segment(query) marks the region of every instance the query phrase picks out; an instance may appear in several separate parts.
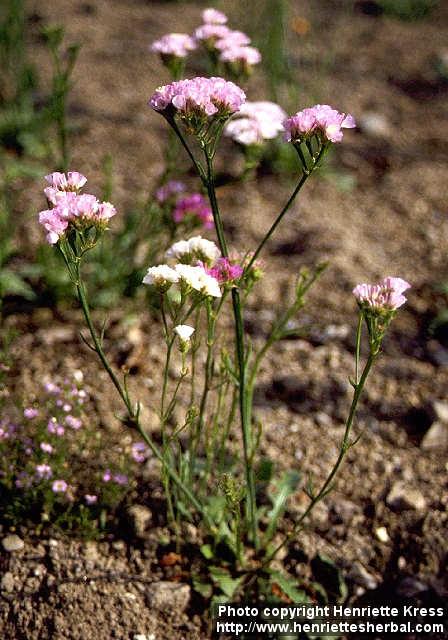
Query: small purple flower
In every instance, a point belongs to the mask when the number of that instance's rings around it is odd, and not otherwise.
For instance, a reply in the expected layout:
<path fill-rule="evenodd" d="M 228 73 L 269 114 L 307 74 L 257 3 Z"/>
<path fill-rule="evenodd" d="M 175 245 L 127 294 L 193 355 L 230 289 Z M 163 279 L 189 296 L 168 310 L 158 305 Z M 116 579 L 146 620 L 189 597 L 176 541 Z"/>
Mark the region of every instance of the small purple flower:
<path fill-rule="evenodd" d="M 52 395 L 57 395 L 61 392 L 61 388 L 57 385 L 54 383 L 50 381 L 50 382 L 45 383 L 44 387 L 46 392 Z"/>
<path fill-rule="evenodd" d="M 117 473 L 113 475 L 113 478 L 114 482 L 120 485 L 124 485 L 128 484 L 128 478 L 125 474 Z"/>
<path fill-rule="evenodd" d="M 56 493 L 64 493 L 68 490 L 68 485 L 65 481 L 61 479 L 56 479 L 52 484 L 52 491 Z"/>
<path fill-rule="evenodd" d="M 53 451 L 53 446 L 50 444 L 45 442 L 41 442 L 43 443 L 40 443 L 40 448 L 43 452 L 51 454 Z"/>
<path fill-rule="evenodd" d="M 102 479 L 104 482 L 108 482 L 112 480 L 112 474 L 110 470 L 111 469 L 107 469 L 104 473 Z"/>
<path fill-rule="evenodd" d="M 29 408 L 25 408 L 23 413 L 25 418 L 30 420 L 36 418 L 39 414 L 38 410 L 36 408 L 32 407 L 27 407 Z"/>
<path fill-rule="evenodd" d="M 148 446 L 143 442 L 141 441 L 136 443 L 132 444 L 131 455 L 135 462 L 141 463 L 145 461 L 149 454 Z"/>
<path fill-rule="evenodd" d="M 65 403 L 62 408 L 63 408 L 63 411 L 67 413 L 71 411 L 72 410 L 72 406 L 70 404 L 66 403 Z"/>
<path fill-rule="evenodd" d="M 65 432 L 65 431 L 64 427 L 57 422 L 56 418 L 52 417 L 48 422 L 47 427 L 47 431 L 52 434 L 59 436 L 63 436 Z"/>
<path fill-rule="evenodd" d="M 36 472 L 36 476 L 40 479 L 47 479 L 51 478 L 52 474 L 52 470 L 50 466 L 47 464 L 40 464 L 35 467 Z"/>
<path fill-rule="evenodd" d="M 81 429 L 82 425 L 82 421 L 81 419 L 71 415 L 67 415 L 65 419 L 65 422 L 67 426 L 75 430 Z"/>
<path fill-rule="evenodd" d="M 87 505 L 92 505 L 97 503 L 98 497 L 97 495 L 89 494 L 85 494 L 84 497 L 85 501 Z"/>

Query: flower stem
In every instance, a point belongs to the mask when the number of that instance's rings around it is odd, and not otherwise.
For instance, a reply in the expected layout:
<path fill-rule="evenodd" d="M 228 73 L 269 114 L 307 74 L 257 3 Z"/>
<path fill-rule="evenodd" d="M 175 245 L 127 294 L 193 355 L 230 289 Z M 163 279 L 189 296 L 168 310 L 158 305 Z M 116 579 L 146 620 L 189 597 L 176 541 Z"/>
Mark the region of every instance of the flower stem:
<path fill-rule="evenodd" d="M 97 354 L 101 362 L 124 403 L 127 411 L 130 422 L 138 431 L 155 456 L 162 464 L 173 482 L 183 493 L 189 501 L 192 506 L 200 513 L 206 525 L 210 531 L 214 531 L 215 527 L 206 510 L 189 489 L 185 485 L 180 477 L 177 473 L 167 462 L 159 449 L 143 428 L 140 422 L 139 415 L 139 407 L 138 402 L 134 409 L 125 386 L 121 384 L 111 367 L 107 358 L 103 350 L 102 345 L 92 321 L 88 302 L 84 284 L 81 277 L 80 266 L 80 261 L 78 257 L 75 263 L 76 279 L 75 283 L 78 296 L 89 331 Z"/>
<path fill-rule="evenodd" d="M 241 300 L 238 288 L 233 286 L 231 293 L 235 330 L 236 353 L 238 365 L 239 397 L 239 404 L 242 435 L 247 492 L 247 510 L 254 547 L 258 550 L 258 534 L 256 500 L 255 481 L 252 460 L 252 439 L 249 406 L 250 397 L 247 392 L 244 329 Z M 223 257 L 228 257 L 228 250 L 223 226 L 215 191 L 212 155 L 204 150 L 207 166 L 206 186 L 213 214 L 218 241 Z"/>

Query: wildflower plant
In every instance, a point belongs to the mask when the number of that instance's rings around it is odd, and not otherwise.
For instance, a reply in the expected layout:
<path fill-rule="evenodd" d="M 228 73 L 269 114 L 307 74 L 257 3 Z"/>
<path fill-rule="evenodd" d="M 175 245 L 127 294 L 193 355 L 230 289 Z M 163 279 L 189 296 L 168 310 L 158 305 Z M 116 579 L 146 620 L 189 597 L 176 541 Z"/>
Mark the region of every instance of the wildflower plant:
<path fill-rule="evenodd" d="M 113 369 L 104 350 L 103 336 L 92 320 L 82 273 L 82 264 L 107 227 L 115 209 L 108 203 L 100 203 L 92 196 L 80 196 L 81 174 L 51 174 L 46 192 L 53 207 L 39 216 L 47 232 L 47 239 L 61 250 L 78 295 L 90 333 L 89 347 L 97 354 L 124 404 L 126 412 L 125 424 L 135 430 L 160 464 L 169 521 L 180 545 L 187 521 L 200 522 L 205 541 L 202 551 L 206 559 L 219 562 L 219 549 L 226 548 L 224 567 L 211 566 L 210 575 L 228 597 L 271 572 L 270 566 L 282 547 L 297 535 L 316 504 L 330 493 L 337 473 L 349 449 L 358 442 L 351 434 L 358 403 L 390 322 L 405 300 L 403 293 L 410 285 L 400 278 L 387 278 L 378 285 L 360 285 L 353 291 L 359 306 L 353 379 L 353 395 L 338 456 L 320 487 L 311 480 L 302 487 L 295 469 L 282 478 L 264 477 L 258 455 L 263 429 L 254 416 L 253 401 L 259 368 L 269 350 L 290 332 L 290 324 L 303 307 L 308 292 L 325 267 L 321 264 L 314 271 L 302 270 L 298 276 L 290 305 L 280 313 L 263 345 L 257 349 L 247 338 L 244 326 L 244 311 L 263 274 L 262 252 L 308 179 L 318 170 L 330 146 L 341 143 L 345 129 L 355 127 L 354 118 L 327 105 L 316 105 L 276 122 L 265 115 L 273 110 L 264 103 L 247 104 L 245 92 L 234 82 L 218 76 L 176 80 L 155 90 L 148 104 L 165 119 L 191 163 L 207 199 L 213 222 L 215 242 L 197 235 L 171 244 L 162 263 L 150 266 L 142 282 L 153 291 L 165 341 L 165 364 L 162 372 L 158 437 L 151 436 L 141 417 L 141 403 L 130 396 L 126 373 L 122 379 Z M 216 189 L 215 160 L 223 134 L 236 135 L 238 119 L 254 119 L 259 132 L 256 145 L 282 129 L 285 144 L 293 144 L 298 159 L 296 183 L 290 196 L 256 246 L 243 252 L 230 246 Z M 224 14 L 206 10 L 202 29 L 194 35 L 214 51 L 227 26 Z M 286 533 L 282 521 L 289 496 L 300 488 L 309 500 L 302 514 Z M 162 186 L 156 197 L 163 203 L 184 195 L 178 183 Z M 362 358 L 362 331 L 367 328 L 368 346 L 366 356 Z M 268 514 L 262 500 L 270 498 L 273 505 Z M 233 326 L 229 339 L 228 324 Z M 176 370 L 173 380 L 168 373 Z"/>
<path fill-rule="evenodd" d="M 14 413 L 8 408 L 0 422 L 0 490 L 3 497 L 1 510 L 7 521 L 14 525 L 27 517 L 44 526 L 48 524 L 86 535 L 94 535 L 104 526 L 131 487 L 130 471 L 137 471 L 140 464 L 146 460 L 148 453 L 147 446 L 141 442 L 128 443 L 125 447 L 114 447 L 114 456 L 110 456 L 110 446 L 105 449 L 100 435 L 88 417 L 91 398 L 85 388 L 81 371 L 75 371 L 71 377 L 49 379 L 40 388 L 38 398 Z"/>

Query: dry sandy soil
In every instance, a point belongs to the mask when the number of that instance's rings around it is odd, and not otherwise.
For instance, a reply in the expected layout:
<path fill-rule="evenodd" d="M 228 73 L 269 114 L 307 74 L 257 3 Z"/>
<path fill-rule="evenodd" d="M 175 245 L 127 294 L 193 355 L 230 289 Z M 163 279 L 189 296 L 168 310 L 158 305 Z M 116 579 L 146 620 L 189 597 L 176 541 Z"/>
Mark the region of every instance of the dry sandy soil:
<path fill-rule="evenodd" d="M 384 344 L 384 353 L 367 388 L 357 425 L 363 439 L 350 454 L 333 493 L 315 515 L 284 561 L 287 569 L 305 579 L 309 574 L 309 559 L 320 550 L 340 565 L 349 583 L 350 600 L 389 601 L 406 597 L 433 603 L 446 600 L 447 521 L 448 351 L 444 342 L 428 335 L 428 322 L 437 307 L 434 285 L 448 277 L 446 254 L 448 227 L 446 204 L 447 159 L 443 142 L 448 132 L 446 87 L 434 69 L 446 43 L 447 7 L 440 7 L 425 21 L 410 23 L 366 15 L 350 2 L 327 1 L 293 3 L 293 14 L 308 19 L 312 28 L 305 38 L 289 33 L 299 86 L 299 109 L 317 101 L 328 102 L 359 117 L 360 130 L 346 136 L 333 164 L 352 177 L 352 188 L 343 190 L 337 173 L 310 182 L 266 252 L 266 283 L 258 289 L 248 316 L 248 328 L 257 340 L 299 267 L 327 258 L 331 265 L 311 295 L 306 314 L 310 330 L 303 339 L 283 341 L 265 362 L 256 399 L 256 411 L 265 428 L 263 450 L 286 466 L 297 465 L 321 478 L 334 460 L 350 398 L 347 377 L 351 374 L 356 314 L 350 291 L 358 281 L 371 281 L 390 273 L 412 282 L 408 305 L 398 316 Z M 126 208 L 162 170 L 162 149 L 157 139 L 165 123 L 145 106 L 149 95 L 167 77 L 158 61 L 147 52 L 148 43 L 166 31 L 190 31 L 199 23 L 200 9 L 192 3 L 101 0 L 81 3 L 68 0 L 53 0 L 29 0 L 33 22 L 61 21 L 70 38 L 83 43 L 69 110 L 79 130 L 75 140 L 73 166 L 90 176 L 91 184 L 99 183 L 102 155 L 113 154 L 118 208 Z M 155 634 L 156 640 L 210 637 L 201 606 L 178 581 L 176 592 L 162 584 L 166 607 L 159 606 L 152 582 L 174 577 L 157 563 L 157 529 L 142 537 L 91 543 L 37 540 L 28 532 L 23 551 L 1 557 L 2 570 L 13 574 L 14 588 L 0 595 L 0 637 L 7 639 L 127 639 L 138 633 Z M 77 337 L 79 314 L 40 308 L 27 316 L 16 315 L 6 320 L 25 332 L 15 350 L 15 385 L 32 395 L 36 378 L 75 366 L 84 370 L 88 383 L 97 396 L 104 428 L 113 429 L 115 402 L 105 377 Z M 253 247 L 288 194 L 289 183 L 268 175 L 248 183 L 244 190 L 221 189 L 225 221 L 235 248 Z M 127 352 L 143 379 L 151 378 L 159 356 L 148 334 L 148 316 L 137 316 L 138 346 L 130 344 L 126 320 L 118 313 L 108 345 L 118 360 L 117 343 L 129 345 Z M 46 68 L 42 46 L 31 36 L 34 58 Z M 248 95 L 260 98 L 264 87 L 255 79 Z M 290 506 L 291 518 L 303 508 L 300 498 Z M 37 184 L 33 196 L 37 210 L 42 201 Z M 380 527 L 387 529 L 387 540 L 377 536 Z M 373 123 L 373 114 L 381 117 L 380 125 Z"/>

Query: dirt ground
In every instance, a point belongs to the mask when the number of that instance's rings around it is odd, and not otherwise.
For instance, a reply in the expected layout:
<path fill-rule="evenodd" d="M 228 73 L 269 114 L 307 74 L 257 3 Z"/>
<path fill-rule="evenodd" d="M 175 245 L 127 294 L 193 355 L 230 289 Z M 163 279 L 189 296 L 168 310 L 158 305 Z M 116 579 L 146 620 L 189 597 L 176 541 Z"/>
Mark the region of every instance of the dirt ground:
<path fill-rule="evenodd" d="M 350 188 L 344 188 L 339 174 L 329 173 L 310 182 L 266 251 L 266 282 L 256 290 L 246 323 L 255 340 L 261 339 L 267 324 L 299 268 L 327 258 L 331 264 L 311 295 L 305 318 L 311 330 L 301 339 L 282 341 L 264 364 L 256 397 L 256 415 L 264 426 L 263 453 L 322 479 L 336 457 L 349 402 L 356 314 L 350 291 L 357 282 L 369 282 L 389 274 L 403 277 L 412 284 L 407 305 L 399 314 L 385 342 L 383 355 L 367 387 L 355 430 L 364 434 L 339 475 L 336 491 L 330 495 L 283 560 L 286 569 L 304 579 L 309 575 L 309 559 L 317 552 L 325 553 L 341 567 L 350 587 L 349 601 L 393 601 L 407 596 L 417 602 L 447 602 L 447 563 L 448 342 L 430 335 L 427 326 L 438 305 L 434 285 L 448 278 L 446 189 L 448 160 L 443 143 L 448 133 L 446 105 L 447 84 L 436 73 L 436 62 L 446 51 L 448 7 L 442 4 L 426 20 L 412 23 L 366 15 L 350 1 L 292 2 L 294 16 L 306 17 L 312 27 L 306 38 L 290 32 L 293 60 L 300 84 L 298 109 L 320 101 L 355 114 L 361 126 L 338 147 L 333 164 L 351 177 Z M 158 530 L 156 526 L 140 538 L 111 539 L 96 543 L 37 538 L 24 531 L 25 549 L 0 556 L 2 572 L 12 574 L 13 588 L 0 594 L 0 637 L 10 640 L 129 639 L 141 633 L 158 640 L 178 640 L 210 637 L 203 609 L 180 577 L 157 563 Z M 119 210 L 137 198 L 162 171 L 162 148 L 157 139 L 165 123 L 145 105 L 154 87 L 168 79 L 157 59 L 147 52 L 148 43 L 167 31 L 191 31 L 200 22 L 200 8 L 192 3 L 102 0 L 80 3 L 69 0 L 52 0 L 30 0 L 30 39 L 37 64 L 46 65 L 42 46 L 33 35 L 38 22 L 63 22 L 69 38 L 83 43 L 69 110 L 77 127 L 73 166 L 89 176 L 90 184 L 99 184 L 102 155 L 113 155 L 116 186 L 115 203 Z M 44 375 L 74 367 L 82 369 L 96 397 L 104 428 L 117 429 L 113 414 L 118 407 L 107 380 L 77 336 L 82 317 L 76 312 L 37 309 L 30 315 L 11 315 L 6 321 L 23 333 L 14 350 L 14 385 L 31 395 Z M 245 250 L 255 245 L 288 195 L 290 182 L 266 175 L 234 193 L 229 186 L 221 189 L 225 222 L 235 247 Z M 138 345 L 129 337 L 129 319 L 118 313 L 108 343 L 117 361 L 121 344 L 142 377 L 150 399 L 157 393 L 150 385 L 159 357 L 148 315 L 133 316 Z M 261 99 L 262 86 L 255 80 L 249 90 L 249 97 Z M 291 520 L 303 507 L 299 497 L 288 510 Z M 33 197 L 37 211 L 42 204 L 39 184 Z M 237 3 L 220 6 L 236 16 Z"/>

